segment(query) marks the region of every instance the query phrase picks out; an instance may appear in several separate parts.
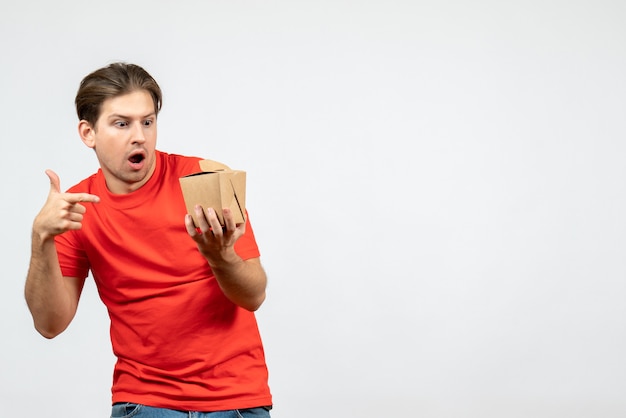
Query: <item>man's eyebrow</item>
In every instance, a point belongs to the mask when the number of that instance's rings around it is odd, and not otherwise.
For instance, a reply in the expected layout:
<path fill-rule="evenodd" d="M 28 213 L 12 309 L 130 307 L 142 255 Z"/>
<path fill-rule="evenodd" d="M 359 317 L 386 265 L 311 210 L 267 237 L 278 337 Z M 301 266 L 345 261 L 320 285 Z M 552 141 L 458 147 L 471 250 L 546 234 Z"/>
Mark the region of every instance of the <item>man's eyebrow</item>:
<path fill-rule="evenodd" d="M 126 119 L 132 119 L 132 117 L 126 115 L 115 113 L 108 116 L 108 119 L 113 119 L 117 118 Z M 144 119 L 157 116 L 155 112 L 152 112 L 148 114 L 139 118 Z"/>

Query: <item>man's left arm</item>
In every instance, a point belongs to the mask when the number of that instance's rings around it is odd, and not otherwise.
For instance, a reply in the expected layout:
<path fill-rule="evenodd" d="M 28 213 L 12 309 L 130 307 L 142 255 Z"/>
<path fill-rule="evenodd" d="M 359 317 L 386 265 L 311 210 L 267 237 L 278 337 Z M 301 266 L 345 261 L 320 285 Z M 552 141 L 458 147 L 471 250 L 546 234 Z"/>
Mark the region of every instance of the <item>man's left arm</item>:
<path fill-rule="evenodd" d="M 186 214 L 185 221 L 187 231 L 197 244 L 199 250 L 209 264 L 224 294 L 234 303 L 250 311 L 254 311 L 258 309 L 265 299 L 267 276 L 258 257 L 244 260 L 236 253 L 234 247 L 236 242 L 245 232 L 245 223 L 236 225 L 231 211 L 227 208 L 223 209 L 224 227 L 220 225 L 219 220 L 213 209 L 209 208 L 205 211 L 201 206 L 196 205 L 195 210 L 199 224 L 197 229 L 190 214 Z"/>

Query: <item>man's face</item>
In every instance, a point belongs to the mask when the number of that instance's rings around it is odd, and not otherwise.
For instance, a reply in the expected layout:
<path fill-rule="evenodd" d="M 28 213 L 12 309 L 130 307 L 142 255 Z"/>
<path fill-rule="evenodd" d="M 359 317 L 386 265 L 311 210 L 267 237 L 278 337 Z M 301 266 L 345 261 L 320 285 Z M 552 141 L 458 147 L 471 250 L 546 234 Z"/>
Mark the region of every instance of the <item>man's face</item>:
<path fill-rule="evenodd" d="M 149 180 L 155 168 L 155 153 L 157 133 L 157 117 L 151 95 L 146 90 L 138 90 L 131 93 L 107 99 L 102 103 L 100 115 L 94 128 L 85 121 L 79 123 L 79 130 L 84 143 L 95 150 L 109 190 L 113 193 L 120 194 L 128 193 L 138 189 Z"/>

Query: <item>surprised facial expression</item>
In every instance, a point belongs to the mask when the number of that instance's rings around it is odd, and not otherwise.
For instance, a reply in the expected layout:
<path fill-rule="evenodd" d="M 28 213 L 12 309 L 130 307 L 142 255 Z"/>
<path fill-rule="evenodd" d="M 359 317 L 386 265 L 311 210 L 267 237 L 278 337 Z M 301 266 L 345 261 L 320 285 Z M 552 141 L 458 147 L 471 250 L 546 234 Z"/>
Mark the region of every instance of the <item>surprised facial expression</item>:
<path fill-rule="evenodd" d="M 94 127 L 84 120 L 79 123 L 79 132 L 84 143 L 89 147 L 94 149 L 105 177 L 108 189 L 113 193 L 118 194 L 128 193 L 138 189 L 149 180 L 155 168 L 155 153 L 157 133 L 157 117 L 153 100 L 150 94 L 144 90 L 138 90 L 127 94 L 107 99 L 102 103 L 100 115 Z"/>

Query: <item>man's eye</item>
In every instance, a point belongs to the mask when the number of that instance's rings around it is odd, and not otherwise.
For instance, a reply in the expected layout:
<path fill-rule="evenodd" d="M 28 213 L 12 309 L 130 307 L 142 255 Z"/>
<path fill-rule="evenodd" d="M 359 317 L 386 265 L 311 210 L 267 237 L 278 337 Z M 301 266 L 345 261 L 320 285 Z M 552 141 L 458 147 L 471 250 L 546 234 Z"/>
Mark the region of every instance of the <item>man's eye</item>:
<path fill-rule="evenodd" d="M 153 121 L 151 120 L 145 120 L 144 122 L 144 126 L 151 126 L 153 123 Z"/>
<path fill-rule="evenodd" d="M 117 121 L 116 123 L 115 121 L 115 126 L 120 127 L 125 127 L 129 124 L 127 122 L 123 121 Z"/>

